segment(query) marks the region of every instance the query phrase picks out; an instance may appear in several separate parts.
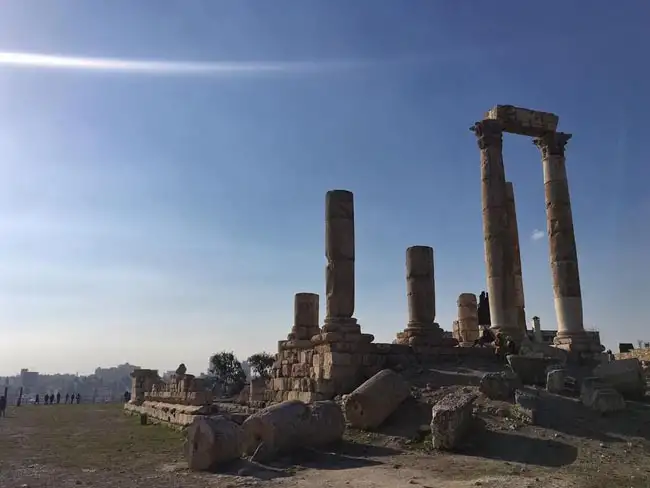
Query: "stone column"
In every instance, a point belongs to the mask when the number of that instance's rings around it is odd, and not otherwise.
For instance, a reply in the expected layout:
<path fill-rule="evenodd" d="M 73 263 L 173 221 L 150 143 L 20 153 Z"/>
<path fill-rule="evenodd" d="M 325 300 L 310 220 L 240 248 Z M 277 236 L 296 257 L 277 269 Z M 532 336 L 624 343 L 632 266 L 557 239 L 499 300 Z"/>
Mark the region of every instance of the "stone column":
<path fill-rule="evenodd" d="M 583 326 L 583 313 L 576 245 L 565 162 L 565 147 L 571 137 L 570 133 L 552 132 L 534 140 L 535 145 L 541 150 L 543 167 L 547 224 L 550 249 L 550 263 L 552 275 L 555 308 L 558 332 L 554 340 L 555 346 L 578 352 L 586 352 L 591 350 L 592 346 Z"/>
<path fill-rule="evenodd" d="M 303 292 L 301 293 L 296 293 L 294 299 L 294 324 L 288 337 L 289 341 L 300 342 L 305 342 L 306 347 L 311 345 L 310 340 L 312 337 L 320 333 L 319 318 L 319 294 Z"/>
<path fill-rule="evenodd" d="M 400 342 L 412 345 L 424 345 L 428 346 L 440 344 L 442 339 L 442 331 L 435 321 L 436 310 L 435 303 L 434 261 L 433 248 L 426 246 L 411 246 L 406 251 L 406 269 L 408 312 L 408 322 L 406 330 L 397 336 Z"/>
<path fill-rule="evenodd" d="M 543 338 L 541 330 L 541 325 L 540 318 L 536 316 L 535 315 L 532 319 L 533 323 L 534 339 L 535 342 L 541 343 L 543 342 Z"/>
<path fill-rule="evenodd" d="M 353 330 L 357 320 L 353 318 L 355 302 L 355 241 L 353 193 L 345 190 L 333 190 L 326 193 L 326 257 L 327 261 L 326 272 L 326 313 L 324 330 L 333 332 L 349 326 Z"/>
<path fill-rule="evenodd" d="M 510 236 L 506 198 L 506 183 L 502 152 L 502 139 L 503 129 L 500 121 L 487 119 L 476 123 L 472 129 L 477 137 L 481 155 L 481 170 L 483 226 L 487 282 L 491 319 L 491 328 L 498 332 L 503 332 L 516 339 L 521 337 L 521 329 L 517 324 L 513 273 L 514 263 Z"/>
<path fill-rule="evenodd" d="M 130 403 L 141 405 L 145 398 L 145 393 L 150 392 L 158 376 L 157 370 L 145 369 L 135 369 L 131 374 L 132 379 L 131 398 Z"/>
<path fill-rule="evenodd" d="M 479 338 L 480 336 L 478 316 L 478 307 L 476 295 L 471 293 L 464 293 L 459 295 L 457 302 L 458 312 L 458 321 L 459 336 L 462 337 L 462 342 L 473 342 Z"/>
<path fill-rule="evenodd" d="M 511 247 L 513 254 L 513 273 L 515 296 L 515 300 L 517 323 L 525 334 L 527 329 L 526 319 L 521 257 L 520 247 L 514 190 L 512 182 L 506 182 L 506 206 L 508 214 Z"/>

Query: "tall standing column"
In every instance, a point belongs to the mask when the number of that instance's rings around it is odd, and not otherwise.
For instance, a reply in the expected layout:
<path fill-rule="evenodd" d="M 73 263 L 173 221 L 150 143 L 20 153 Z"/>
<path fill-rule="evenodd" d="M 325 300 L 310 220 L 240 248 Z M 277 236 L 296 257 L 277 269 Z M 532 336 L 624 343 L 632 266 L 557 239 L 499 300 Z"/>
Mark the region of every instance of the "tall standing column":
<path fill-rule="evenodd" d="M 436 310 L 435 295 L 434 262 L 434 255 L 433 248 L 426 246 L 411 246 L 406 251 L 406 275 L 407 285 L 408 319 L 407 327 L 403 332 L 398 334 L 398 342 L 405 343 L 415 346 L 432 346 L 440 344 L 442 340 L 442 331 L 435 321 Z"/>
<path fill-rule="evenodd" d="M 513 254 L 513 273 L 515 297 L 515 302 L 517 317 L 517 323 L 525 334 L 527 328 L 526 324 L 525 305 L 520 246 L 514 189 L 512 182 L 506 182 L 506 207 L 508 214 L 511 247 Z"/>
<path fill-rule="evenodd" d="M 481 170 L 483 226 L 487 282 L 491 319 L 491 326 L 495 331 L 504 333 L 516 339 L 520 339 L 521 331 L 517 324 L 513 273 L 514 263 L 510 237 L 506 199 L 506 183 L 502 152 L 502 125 L 499 121 L 487 119 L 476 123 L 472 129 L 477 137 L 481 155 Z"/>
<path fill-rule="evenodd" d="M 338 327 L 348 325 L 353 327 L 357 320 L 352 317 L 355 305 L 355 240 L 353 195 L 351 191 L 341 190 L 331 190 L 326 193 L 326 257 L 327 261 L 326 270 L 326 312 L 325 323 L 326 331 L 336 331 Z"/>
<path fill-rule="evenodd" d="M 571 137 L 570 133 L 552 132 L 534 140 L 535 145 L 541 150 L 543 167 L 547 224 L 550 250 L 550 263 L 552 275 L 555 308 L 558 332 L 554 340 L 554 345 L 567 349 L 581 352 L 590 350 L 592 346 L 585 332 L 583 324 L 583 312 L 576 245 L 565 162 L 565 147 Z"/>

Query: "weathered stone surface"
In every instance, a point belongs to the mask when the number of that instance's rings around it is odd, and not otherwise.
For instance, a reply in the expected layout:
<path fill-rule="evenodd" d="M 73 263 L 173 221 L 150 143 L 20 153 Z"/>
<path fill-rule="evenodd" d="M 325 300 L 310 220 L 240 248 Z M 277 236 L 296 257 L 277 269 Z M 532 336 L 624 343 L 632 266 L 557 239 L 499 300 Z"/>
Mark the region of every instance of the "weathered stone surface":
<path fill-rule="evenodd" d="M 463 293 L 458 296 L 457 303 L 458 310 L 457 314 L 458 318 L 455 322 L 456 332 L 455 338 L 461 342 L 467 342 L 472 343 L 480 337 L 478 314 L 478 305 L 476 295 L 472 293 Z"/>
<path fill-rule="evenodd" d="M 506 132 L 534 137 L 538 137 L 548 132 L 555 132 L 560 118 L 556 114 L 507 105 L 496 105 L 485 114 L 486 119 L 496 120 L 500 122 Z"/>
<path fill-rule="evenodd" d="M 642 366 L 638 359 L 634 358 L 617 360 L 606 363 L 602 363 L 594 369 L 594 375 L 610 385 L 625 397 L 631 399 L 641 399 L 645 394 L 646 384 Z"/>
<path fill-rule="evenodd" d="M 406 269 L 407 291 L 409 318 L 409 325 L 422 326 L 433 326 L 436 311 L 435 306 L 434 265 L 433 249 L 428 246 L 411 246 L 406 251 Z"/>
<path fill-rule="evenodd" d="M 192 470 L 199 471 L 213 469 L 220 464 L 232 461 L 240 457 L 243 452 L 243 438 L 241 426 L 231 420 L 224 417 L 212 417 L 200 416 L 194 419 L 187 432 L 188 443 L 187 454 L 188 467 Z"/>
<path fill-rule="evenodd" d="M 130 403 L 137 405 L 141 405 L 145 400 L 145 394 L 151 391 L 153 387 L 153 385 L 160 381 L 157 370 L 147 369 L 135 369 L 130 375 L 132 379 L 131 398 Z"/>
<path fill-rule="evenodd" d="M 546 390 L 550 393 L 558 394 L 564 391 L 565 387 L 565 383 L 566 371 L 562 369 L 555 369 L 547 372 Z"/>
<path fill-rule="evenodd" d="M 351 318 L 354 312 L 355 296 L 355 239 L 354 216 L 354 204 L 352 192 L 344 190 L 333 190 L 326 193 L 326 256 L 327 260 L 326 273 L 326 322 L 332 318 Z"/>
<path fill-rule="evenodd" d="M 601 413 L 607 413 L 619 411 L 625 409 L 625 401 L 620 393 L 606 383 L 602 379 L 595 377 L 583 378 L 580 393 L 580 398 L 583 404 L 588 407 Z"/>
<path fill-rule="evenodd" d="M 432 443 L 434 448 L 444 450 L 452 450 L 459 447 L 469 433 L 473 422 L 473 405 L 475 398 L 474 394 L 462 392 L 457 392 L 446 396 L 432 407 L 432 419 L 430 424 L 432 436 Z"/>
<path fill-rule="evenodd" d="M 513 371 L 521 380 L 524 384 L 535 385 L 545 385 L 547 377 L 547 368 L 553 364 L 557 364 L 557 360 L 552 358 L 516 355 L 508 355 L 507 360 L 509 365 Z"/>
<path fill-rule="evenodd" d="M 479 387 L 480 391 L 489 398 L 495 400 L 501 400 L 505 401 L 512 400 L 515 389 L 521 386 L 520 380 L 513 373 L 501 372 L 485 373 L 481 379 Z"/>
<path fill-rule="evenodd" d="M 335 401 L 317 401 L 310 405 L 310 413 L 308 439 L 309 445 L 314 446 L 320 446 L 330 444 L 341 440 L 345 430 L 345 418 L 340 406 Z"/>
<path fill-rule="evenodd" d="M 476 123 L 472 129 L 477 137 L 481 155 L 481 179 L 484 244 L 491 326 L 496 331 L 501 331 L 513 337 L 521 333 L 516 323 L 515 291 L 513 270 L 514 260 L 510 240 L 506 203 L 506 183 L 502 152 L 502 144 L 503 124 L 498 120 L 485 119 Z"/>
<path fill-rule="evenodd" d="M 257 450 L 256 458 L 260 460 L 270 458 L 279 453 L 290 451 L 302 446 L 310 425 L 310 411 L 307 405 L 297 400 L 291 400 L 268 407 L 250 416 L 242 425 L 244 437 L 244 453 L 251 455 Z"/>
<path fill-rule="evenodd" d="M 514 189 L 512 182 L 506 182 L 506 206 L 511 247 L 513 255 L 513 271 L 514 283 L 515 303 L 517 315 L 517 325 L 525 332 L 527 327 L 526 325 L 525 304 L 523 282 L 521 258 L 517 219 Z"/>
<path fill-rule="evenodd" d="M 538 394 L 521 390 L 515 390 L 515 400 L 516 410 L 520 417 L 528 423 L 534 425 L 537 423 L 537 419 L 539 404 L 539 398 Z"/>
<path fill-rule="evenodd" d="M 350 394 L 345 400 L 345 416 L 348 422 L 354 427 L 362 429 L 369 429 L 378 427 L 410 394 L 410 387 L 400 375 L 391 370 L 386 369 L 381 371 L 365 382 Z"/>

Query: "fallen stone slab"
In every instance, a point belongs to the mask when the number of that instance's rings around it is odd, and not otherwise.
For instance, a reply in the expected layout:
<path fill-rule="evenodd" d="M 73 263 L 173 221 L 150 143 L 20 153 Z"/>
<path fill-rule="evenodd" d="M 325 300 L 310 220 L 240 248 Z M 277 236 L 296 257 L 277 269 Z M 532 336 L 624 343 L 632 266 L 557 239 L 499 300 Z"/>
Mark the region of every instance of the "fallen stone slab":
<path fill-rule="evenodd" d="M 508 355 L 507 360 L 509 365 L 512 370 L 521 380 L 525 385 L 546 385 L 548 367 L 554 365 L 559 365 L 558 359 L 546 357 L 541 357 L 517 355 Z"/>
<path fill-rule="evenodd" d="M 379 372 L 362 384 L 346 397 L 344 407 L 346 419 L 351 426 L 361 429 L 370 429 L 375 428 L 385 421 L 387 417 L 395 411 L 403 401 L 410 396 L 410 387 L 399 374 L 389 369 L 385 369 Z"/>
<path fill-rule="evenodd" d="M 546 390 L 550 393 L 558 394 L 564 391 L 565 387 L 566 371 L 563 369 L 555 369 L 547 372 L 546 386 Z"/>
<path fill-rule="evenodd" d="M 594 369 L 593 375 L 599 378 L 614 388 L 626 398 L 637 400 L 642 399 L 645 394 L 646 384 L 642 366 L 638 359 L 634 358 L 616 360 L 606 363 L 602 363 Z"/>
<path fill-rule="evenodd" d="M 430 425 L 432 437 L 432 444 L 435 449 L 446 450 L 453 450 L 460 446 L 470 431 L 473 423 L 473 406 L 476 395 L 472 393 L 468 393 L 459 391 L 448 395 L 443 398 L 432 407 L 432 419 Z"/>
<path fill-rule="evenodd" d="M 512 373 L 504 372 L 493 372 L 491 373 L 485 373 L 480 380 L 479 389 L 484 395 L 493 400 L 511 401 L 515 390 L 522 385 L 518 377 Z"/>
<path fill-rule="evenodd" d="M 202 416 L 196 416 L 187 431 L 187 458 L 189 470 L 200 471 L 215 469 L 221 464 L 230 462 L 240 457 L 243 451 L 243 435 L 241 427 L 231 420 L 221 416 L 212 417 Z"/>
<path fill-rule="evenodd" d="M 626 408 L 625 400 L 620 393 L 601 379 L 597 377 L 589 377 L 583 379 L 581 386 L 580 397 L 582 403 L 587 407 L 603 414 L 623 410 Z"/>

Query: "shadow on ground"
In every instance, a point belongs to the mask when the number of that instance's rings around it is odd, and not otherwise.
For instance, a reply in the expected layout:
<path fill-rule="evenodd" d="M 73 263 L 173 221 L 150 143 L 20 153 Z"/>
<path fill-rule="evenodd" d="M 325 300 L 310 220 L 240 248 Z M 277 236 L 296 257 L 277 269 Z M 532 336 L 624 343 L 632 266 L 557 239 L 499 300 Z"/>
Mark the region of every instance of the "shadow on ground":
<path fill-rule="evenodd" d="M 568 435 L 595 440 L 602 442 L 627 442 L 623 437 L 640 437 L 646 440 L 650 440 L 650 405 L 638 402 L 627 402 L 626 410 L 606 415 L 602 415 L 583 406 L 578 399 L 556 395 L 547 394 L 541 399 L 538 418 L 539 425 Z"/>
<path fill-rule="evenodd" d="M 353 469 L 384 464 L 375 458 L 399 454 L 398 450 L 386 447 L 366 445 L 348 441 L 344 441 L 330 447 L 331 451 L 327 449 L 303 449 L 267 463 L 259 463 L 246 460 L 240 460 L 224 469 L 227 474 L 252 477 L 265 480 L 291 476 L 297 471 L 304 469 L 336 470 Z M 223 468 L 219 473 L 224 473 Z"/>
<path fill-rule="evenodd" d="M 462 453 L 466 455 L 504 461 L 520 463 L 545 467 L 559 467 L 571 464 L 577 459 L 578 451 L 576 447 L 555 440 L 534 438 L 512 432 L 497 432 L 488 430 L 481 419 L 477 419 L 475 432 L 472 436 L 472 443 L 463 449 Z"/>

